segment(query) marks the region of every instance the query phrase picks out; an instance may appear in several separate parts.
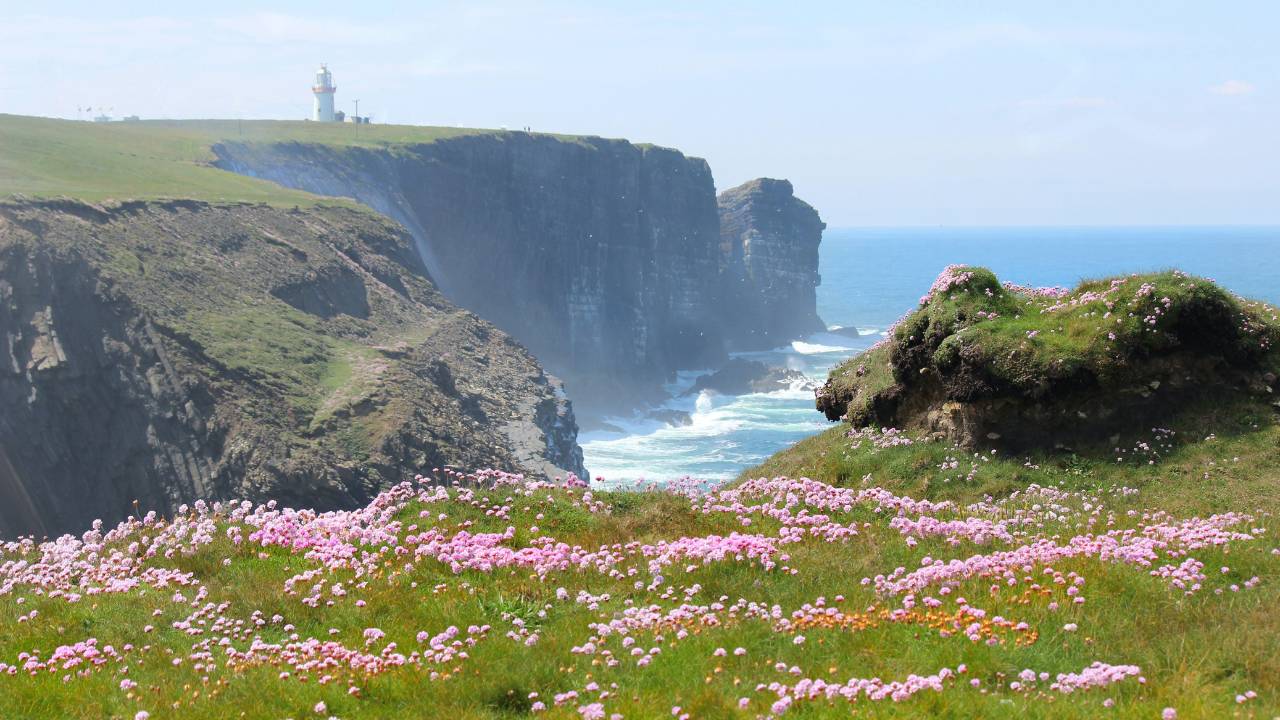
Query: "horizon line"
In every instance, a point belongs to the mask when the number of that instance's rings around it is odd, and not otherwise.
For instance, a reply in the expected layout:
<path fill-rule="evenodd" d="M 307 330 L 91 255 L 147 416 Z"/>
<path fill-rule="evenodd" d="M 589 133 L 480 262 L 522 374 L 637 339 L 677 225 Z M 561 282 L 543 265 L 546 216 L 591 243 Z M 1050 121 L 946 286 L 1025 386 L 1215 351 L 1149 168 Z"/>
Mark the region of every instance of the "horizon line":
<path fill-rule="evenodd" d="M 1247 229 L 1280 230 L 1280 222 L 1262 223 L 1238 223 L 1220 222 L 1216 223 L 1103 223 L 1075 224 L 923 224 L 862 224 L 830 225 L 823 231 L 840 230 L 1008 230 L 1030 229 L 1085 230 L 1096 229 L 1100 230 L 1111 229 Z"/>

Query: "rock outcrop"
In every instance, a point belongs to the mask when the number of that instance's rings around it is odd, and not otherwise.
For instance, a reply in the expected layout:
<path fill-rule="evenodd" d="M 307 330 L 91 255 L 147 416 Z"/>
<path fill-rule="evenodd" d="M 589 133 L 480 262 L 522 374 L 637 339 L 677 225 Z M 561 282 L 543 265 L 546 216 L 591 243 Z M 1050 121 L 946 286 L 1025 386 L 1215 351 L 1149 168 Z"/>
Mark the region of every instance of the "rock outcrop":
<path fill-rule="evenodd" d="M 725 319 L 729 324 L 727 331 L 737 349 L 766 349 L 783 345 L 791 340 L 826 330 L 816 311 L 816 287 L 822 282 L 818 270 L 818 251 L 825 225 L 812 207 L 794 196 L 791 182 L 761 177 L 719 194 L 721 250 L 726 259 L 726 298 L 734 313 Z"/>
<path fill-rule="evenodd" d="M 1178 412 L 1195 404 L 1274 399 L 1280 358 L 1280 309 L 1238 298 L 1206 280 L 1175 271 L 1086 282 L 1074 290 L 1003 285 L 985 268 L 952 266 L 942 273 L 916 310 L 901 319 L 883 343 L 835 368 L 817 395 L 817 406 L 830 420 L 845 419 L 855 427 L 898 428 L 945 439 L 967 449 L 993 447 L 1012 451 L 1097 446 L 1110 453 L 1121 436 L 1144 438 Z"/>
<path fill-rule="evenodd" d="M 385 148 L 341 147 L 291 143 L 261 144 L 222 143 L 214 147 L 218 167 L 316 193 L 353 198 L 399 222 L 411 232 L 432 278 L 451 300 L 495 323 L 530 348 L 543 364 L 566 380 L 576 406 L 614 412 L 653 397 L 676 370 L 712 367 L 726 360 L 728 349 L 780 344 L 821 327 L 814 310 L 818 242 L 823 226 L 811 208 L 793 197 L 788 183 L 762 180 L 726 194 L 730 204 L 718 206 L 707 162 L 669 149 L 598 138 L 565 138 L 524 133 L 486 133 Z M 734 229 L 726 236 L 721 223 L 725 218 Z"/>
<path fill-rule="evenodd" d="M 804 373 L 784 367 L 770 366 L 762 362 L 740 358 L 733 358 L 721 368 L 715 372 L 698 377 L 690 388 L 683 395 L 691 395 L 706 390 L 728 395 L 741 395 L 753 393 L 764 393 L 795 388 L 800 389 L 813 389 L 813 385 Z"/>
<path fill-rule="evenodd" d="M 556 379 L 546 375 L 529 353 L 501 330 L 446 301 L 428 279 L 411 237 L 398 226 L 367 211 L 329 207 L 287 211 L 264 206 L 171 202 L 133 202 L 104 207 L 69 201 L 0 203 L 0 536 L 55 533 L 84 527 L 96 517 L 111 522 L 138 511 L 169 511 L 198 498 L 277 499 L 299 507 L 352 507 L 365 502 L 381 488 L 437 467 L 493 467 L 543 476 L 585 474 L 573 411 Z"/>

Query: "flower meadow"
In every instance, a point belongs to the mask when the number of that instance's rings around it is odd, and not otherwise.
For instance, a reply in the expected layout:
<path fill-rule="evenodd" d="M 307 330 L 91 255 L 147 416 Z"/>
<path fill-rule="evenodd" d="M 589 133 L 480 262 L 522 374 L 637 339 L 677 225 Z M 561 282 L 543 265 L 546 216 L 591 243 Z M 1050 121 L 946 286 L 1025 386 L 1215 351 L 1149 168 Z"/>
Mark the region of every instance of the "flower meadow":
<path fill-rule="evenodd" d="M 855 478 L 762 477 L 714 487 L 691 480 L 604 492 L 578 480 L 538 481 L 494 471 L 467 474 L 445 471 L 388 489 L 361 509 L 323 513 L 247 503 L 197 503 L 166 519 L 153 514 L 49 541 L 17 540 L 0 547 L 0 717 L 168 718 L 172 717 L 331 718 L 396 717 L 696 718 L 911 717 L 1275 717 L 1280 710 L 1279 538 L 1271 527 L 1276 477 L 1236 481 L 1238 462 L 1200 475 L 1200 466 L 1225 453 L 1274 458 L 1277 439 L 1270 425 L 1248 437 L 1166 447 L 1157 464 L 1098 462 L 1101 476 L 1025 459 L 968 456 L 934 441 L 827 436 L 873 470 Z M 1159 482 L 1184 473 L 1213 494 Z"/>

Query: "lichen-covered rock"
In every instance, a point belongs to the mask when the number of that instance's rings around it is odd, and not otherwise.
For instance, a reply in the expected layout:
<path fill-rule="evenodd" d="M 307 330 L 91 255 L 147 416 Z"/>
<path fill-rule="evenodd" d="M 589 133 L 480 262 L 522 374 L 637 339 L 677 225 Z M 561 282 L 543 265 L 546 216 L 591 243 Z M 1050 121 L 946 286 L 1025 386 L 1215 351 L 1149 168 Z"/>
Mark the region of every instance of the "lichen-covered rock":
<path fill-rule="evenodd" d="M 137 511 L 166 511 L 198 498 L 278 499 L 300 507 L 355 507 L 388 485 L 440 467 L 496 467 L 541 476 L 585 474 L 573 411 L 562 390 L 523 347 L 488 323 L 450 304 L 427 279 L 412 240 L 400 227 L 367 211 L 325 207 L 288 211 L 253 205 L 213 205 L 196 202 L 132 202 L 107 207 L 52 201 L 0 204 L 0 535 L 50 534 L 84 527 L 94 517 L 114 521 Z"/>
<path fill-rule="evenodd" d="M 794 196 L 792 185 L 786 180 L 760 178 L 725 191 L 718 196 L 721 248 L 724 256 L 727 307 L 733 309 L 726 317 L 731 343 L 738 349 L 766 349 L 783 345 L 794 339 L 825 330 L 825 325 L 816 313 L 816 287 L 822 282 L 818 270 L 818 251 L 825 225 L 812 207 Z"/>

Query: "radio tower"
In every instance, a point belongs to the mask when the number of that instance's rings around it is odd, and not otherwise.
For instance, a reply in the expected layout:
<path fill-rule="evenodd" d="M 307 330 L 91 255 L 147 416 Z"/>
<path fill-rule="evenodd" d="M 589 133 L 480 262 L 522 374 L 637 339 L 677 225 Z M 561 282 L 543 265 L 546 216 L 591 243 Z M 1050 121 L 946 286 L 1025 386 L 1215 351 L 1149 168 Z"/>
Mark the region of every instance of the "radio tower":
<path fill-rule="evenodd" d="M 313 120 L 320 122 L 335 122 L 334 95 L 337 89 L 333 82 L 332 75 L 328 69 L 326 64 L 322 63 L 316 73 L 315 82 L 313 86 L 314 102 Z"/>

